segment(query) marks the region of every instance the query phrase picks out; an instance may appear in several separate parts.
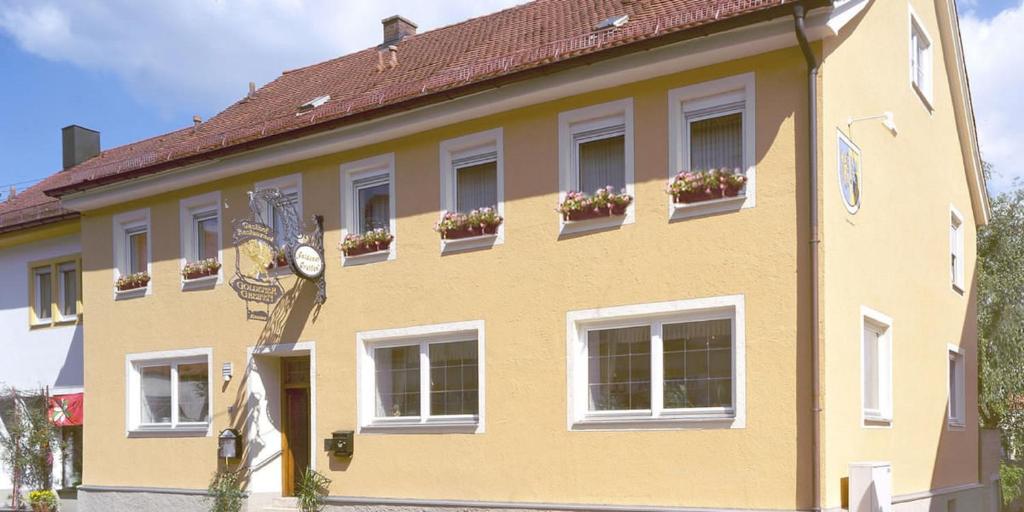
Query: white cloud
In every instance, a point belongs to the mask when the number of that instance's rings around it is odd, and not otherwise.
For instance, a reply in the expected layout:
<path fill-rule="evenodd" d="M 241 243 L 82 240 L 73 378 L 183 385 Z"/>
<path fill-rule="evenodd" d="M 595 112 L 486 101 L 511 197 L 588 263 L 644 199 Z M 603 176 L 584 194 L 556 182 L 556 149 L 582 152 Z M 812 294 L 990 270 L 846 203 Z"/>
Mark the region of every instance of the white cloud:
<path fill-rule="evenodd" d="M 1024 145 L 1024 53 L 1024 0 L 1020 0 L 1019 5 L 1004 10 L 991 19 L 978 18 L 974 12 L 968 12 L 960 21 L 983 159 L 991 163 L 996 173 L 989 185 L 992 193 L 1010 190 L 1015 178 L 1024 178 L 1024 171 L 1017 157 Z"/>
<path fill-rule="evenodd" d="M 422 31 L 517 4 L 523 0 L 419 0 L 415 2 L 396 0 L 185 0 L 146 2 L 122 0 L 59 2 L 51 0 L 0 0 L 0 34 L 7 33 L 23 50 L 53 61 L 68 62 L 89 70 L 109 71 L 121 78 L 135 97 L 162 110 L 191 109 L 213 113 L 245 94 L 249 80 L 261 85 L 275 78 L 283 70 L 305 66 L 378 44 L 381 39 L 381 19 L 397 13 L 415 21 Z"/>

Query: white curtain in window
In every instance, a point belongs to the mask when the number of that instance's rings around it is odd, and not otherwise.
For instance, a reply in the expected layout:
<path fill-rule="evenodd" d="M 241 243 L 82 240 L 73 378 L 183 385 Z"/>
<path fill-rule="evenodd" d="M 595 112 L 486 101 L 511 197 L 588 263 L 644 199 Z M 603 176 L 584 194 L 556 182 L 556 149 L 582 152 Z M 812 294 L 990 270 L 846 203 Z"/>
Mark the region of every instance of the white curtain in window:
<path fill-rule="evenodd" d="M 741 112 L 689 122 L 690 136 L 690 171 L 702 171 L 714 169 L 743 169 L 743 147 L 742 116 Z"/>
<path fill-rule="evenodd" d="M 353 187 L 356 191 L 357 217 L 356 229 L 360 234 L 376 229 L 390 230 L 390 190 L 388 177 L 378 175 L 353 181 Z"/>
<path fill-rule="evenodd" d="M 863 353 L 864 408 L 872 411 L 876 411 L 880 410 L 879 367 L 879 349 L 880 333 L 874 328 L 866 325 L 864 329 L 863 349 Z"/>
<path fill-rule="evenodd" d="M 37 318 L 44 320 L 51 319 L 52 290 L 51 273 L 48 271 L 37 271 L 36 278 L 37 295 L 36 314 Z"/>
<path fill-rule="evenodd" d="M 159 366 L 142 368 L 141 372 L 141 423 L 171 423 L 171 366 Z"/>
<path fill-rule="evenodd" d="M 184 364 L 178 366 L 178 406 L 179 422 L 203 422 L 208 421 L 208 372 L 206 363 Z"/>
<path fill-rule="evenodd" d="M 579 140 L 589 138 L 587 134 L 581 134 L 577 136 L 578 142 L 578 156 L 579 188 L 581 192 L 592 194 L 597 190 L 611 185 L 617 193 L 625 187 L 625 136 L 622 134 L 594 140 Z"/>
<path fill-rule="evenodd" d="M 456 163 L 456 210 L 464 213 L 477 209 L 497 206 L 497 165 L 495 161 L 461 166 Z"/>

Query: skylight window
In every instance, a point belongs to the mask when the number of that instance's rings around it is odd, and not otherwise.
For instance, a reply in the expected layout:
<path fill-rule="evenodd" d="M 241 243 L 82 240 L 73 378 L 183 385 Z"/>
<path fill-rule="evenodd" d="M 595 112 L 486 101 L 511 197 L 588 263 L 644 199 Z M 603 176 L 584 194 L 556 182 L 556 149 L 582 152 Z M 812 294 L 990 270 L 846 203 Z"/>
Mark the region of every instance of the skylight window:
<path fill-rule="evenodd" d="M 629 19 L 629 15 L 620 15 L 611 17 L 604 20 L 595 27 L 595 31 L 599 31 L 617 28 L 621 27 L 627 23 Z"/>
<path fill-rule="evenodd" d="M 298 107 L 298 112 L 302 113 L 310 111 L 324 104 L 331 99 L 330 95 L 324 95 L 313 99 L 303 104 Z"/>

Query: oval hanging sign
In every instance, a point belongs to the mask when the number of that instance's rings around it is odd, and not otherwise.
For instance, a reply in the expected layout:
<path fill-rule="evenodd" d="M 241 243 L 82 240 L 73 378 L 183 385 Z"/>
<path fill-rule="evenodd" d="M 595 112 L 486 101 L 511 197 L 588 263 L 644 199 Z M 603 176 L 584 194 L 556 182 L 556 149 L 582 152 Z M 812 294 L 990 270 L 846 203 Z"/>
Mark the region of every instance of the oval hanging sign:
<path fill-rule="evenodd" d="M 294 272 L 301 277 L 308 279 L 316 279 L 320 277 L 324 270 L 324 261 L 322 256 L 319 251 L 310 245 L 306 244 L 300 244 L 292 252 L 291 265 Z"/>

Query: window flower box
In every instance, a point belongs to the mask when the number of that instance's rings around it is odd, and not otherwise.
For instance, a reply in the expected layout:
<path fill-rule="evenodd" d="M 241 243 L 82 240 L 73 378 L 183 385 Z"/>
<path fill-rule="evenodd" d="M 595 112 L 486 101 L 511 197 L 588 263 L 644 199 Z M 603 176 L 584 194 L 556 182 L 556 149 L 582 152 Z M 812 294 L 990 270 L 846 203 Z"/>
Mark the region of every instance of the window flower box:
<path fill-rule="evenodd" d="M 738 197 L 742 192 L 747 181 L 747 177 L 739 170 L 717 169 L 716 170 L 692 172 L 682 171 L 670 180 L 666 188 L 666 193 L 672 196 L 674 204 L 690 204 L 727 198 Z"/>
<path fill-rule="evenodd" d="M 288 267 L 288 263 L 286 253 L 286 247 L 282 247 L 275 250 L 271 261 L 266 264 L 266 270 L 272 270 L 276 268 L 283 268 Z"/>
<path fill-rule="evenodd" d="M 151 279 L 147 272 L 140 272 L 120 277 L 116 282 L 115 285 L 117 291 L 122 292 L 139 289 L 146 287 Z"/>
<path fill-rule="evenodd" d="M 217 275 L 221 267 L 221 263 L 214 258 L 210 258 L 195 262 L 187 263 L 182 270 L 182 277 L 186 280 L 192 280 L 215 276 Z"/>
<path fill-rule="evenodd" d="M 556 209 L 568 223 L 612 216 L 624 216 L 628 207 L 633 202 L 633 197 L 622 191 L 616 195 L 613 187 L 609 186 L 602 189 L 597 190 L 593 196 L 588 196 L 582 192 L 572 191 L 568 192 L 565 197 Z"/>
<path fill-rule="evenodd" d="M 383 229 L 376 229 L 363 234 L 348 234 L 343 241 L 339 243 L 339 248 L 347 258 L 388 251 L 391 243 L 395 237 Z"/>
<path fill-rule="evenodd" d="M 467 214 L 455 212 L 444 212 L 439 221 L 434 225 L 434 230 L 441 234 L 443 240 L 453 240 L 492 235 L 496 235 L 499 227 L 503 222 L 503 217 L 497 214 L 494 208 L 483 208 L 478 210 L 473 210 Z"/>

